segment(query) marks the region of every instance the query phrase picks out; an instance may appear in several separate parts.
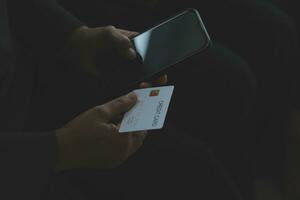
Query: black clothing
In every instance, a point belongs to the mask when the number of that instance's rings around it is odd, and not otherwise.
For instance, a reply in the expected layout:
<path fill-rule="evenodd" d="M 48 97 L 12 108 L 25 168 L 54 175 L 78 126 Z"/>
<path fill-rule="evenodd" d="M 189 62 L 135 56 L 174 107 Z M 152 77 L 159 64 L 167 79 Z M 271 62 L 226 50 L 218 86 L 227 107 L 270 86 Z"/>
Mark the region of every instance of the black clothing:
<path fill-rule="evenodd" d="M 247 101 L 249 90 L 244 90 L 245 84 L 239 84 L 240 80 L 232 73 L 227 73 L 232 69 L 228 63 L 222 65 L 218 60 L 219 66 L 210 71 L 208 75 L 197 76 L 203 72 L 196 64 L 191 73 L 183 70 L 176 74 L 169 74 L 171 80 L 176 79 L 176 93 L 181 95 L 176 95 L 174 99 L 176 110 L 172 110 L 177 122 L 190 130 L 189 132 L 207 142 L 226 165 L 238 180 L 244 178 L 240 173 L 236 174 L 241 168 L 232 166 L 241 160 L 239 159 L 232 163 L 232 156 L 239 154 L 239 158 L 243 159 L 240 147 L 250 146 L 255 160 L 255 173 L 258 178 L 279 178 L 284 171 L 285 147 L 285 137 L 288 115 L 291 104 L 299 104 L 299 99 L 291 96 L 292 81 L 298 79 L 299 70 L 296 63 L 297 43 L 295 27 L 292 19 L 283 12 L 270 4 L 265 2 L 252 0 L 209 0 L 198 1 L 192 0 L 178 1 L 164 0 L 157 6 L 152 8 L 139 6 L 131 1 L 105 1 L 89 0 L 84 3 L 80 1 L 69 3 L 69 0 L 61 0 L 65 6 L 91 26 L 112 24 L 118 27 L 138 31 L 142 31 L 164 18 L 188 7 L 198 8 L 214 44 L 218 43 L 235 53 L 239 59 L 229 56 L 228 60 L 242 66 L 230 72 L 237 72 L 242 69 L 249 68 L 255 75 L 257 90 L 254 108 L 251 114 L 251 120 L 252 130 L 247 127 L 233 131 L 228 131 L 237 127 L 233 123 L 243 126 L 240 122 L 241 115 L 235 111 L 242 111 L 243 106 Z M 181 116 L 188 116 L 195 112 L 193 119 L 197 123 L 191 123 L 191 118 Z M 205 94 L 220 98 L 202 99 Z M 210 59 L 209 66 L 212 66 L 217 63 Z M 204 83 L 207 87 L 203 89 L 198 83 Z M 191 84 L 196 92 L 190 93 Z M 226 50 L 217 55 L 227 55 Z M 298 85 L 293 89 L 298 93 Z M 201 124 L 201 119 L 205 119 L 205 123 Z M 244 98 L 244 101 L 237 101 Z M 235 96 L 240 93 L 240 97 Z M 202 109 L 207 112 L 202 113 Z"/>
<path fill-rule="evenodd" d="M 35 71 L 34 66 L 25 65 L 23 58 L 19 53 L 19 44 L 30 45 L 28 48 L 58 49 L 61 47 L 68 36 L 75 28 L 82 24 L 57 5 L 56 1 L 48 0 L 30 0 L 26 1 L 12 0 L 8 1 L 4 0 L 0 0 L 0 156 L 1 160 L 0 175 L 0 183 L 1 187 L 0 191 L 1 199 L 19 199 L 23 196 L 29 199 L 38 199 L 42 189 L 45 185 L 49 178 L 56 162 L 56 138 L 53 131 L 45 132 L 36 132 L 24 131 L 24 122 L 25 122 L 33 88 L 33 78 Z"/>
<path fill-rule="evenodd" d="M 108 170 L 71 170 L 53 177 L 49 189 L 45 193 L 45 200 L 65 199 L 70 200 L 97 200 L 101 198 L 108 200 L 137 200 L 141 199 L 146 200 L 159 199 L 198 199 L 215 200 L 219 199 L 242 200 L 240 192 L 235 184 L 211 151 L 199 141 L 186 137 L 186 134 L 173 125 L 158 134 L 151 133 L 146 140 L 142 148 L 131 158 L 119 168 Z"/>
<path fill-rule="evenodd" d="M 43 132 L 39 130 L 52 130 L 63 124 L 56 123 L 55 118 L 68 120 L 72 118 L 58 118 L 64 109 L 53 114 L 47 110 L 47 106 L 54 109 L 58 105 L 49 98 L 41 109 L 45 111 L 39 117 L 33 118 L 34 108 L 37 98 L 37 94 L 41 85 L 36 85 L 40 79 L 35 77 L 45 68 L 37 68 L 33 59 L 42 59 L 36 55 L 47 54 L 52 55 L 61 48 L 71 31 L 82 24 L 62 9 L 53 0 L 9 1 L 0 0 L 0 42 L 1 112 L 0 140 L 1 166 L 0 174 L 1 178 L 1 199 L 19 199 L 23 198 L 30 199 L 79 199 L 78 191 L 85 196 L 98 199 L 106 196 L 99 192 L 101 188 L 93 188 L 89 191 L 89 181 L 83 181 L 92 176 L 104 179 L 119 181 L 125 184 L 117 175 L 126 178 L 137 168 L 144 169 L 148 166 L 146 162 L 138 160 L 145 156 L 150 158 L 148 163 L 150 167 L 156 166 L 153 172 L 166 172 L 165 176 L 147 174 L 149 189 L 156 181 L 150 178 L 158 178 L 161 183 L 170 184 L 169 178 L 175 173 L 181 178 L 173 181 L 179 183 L 173 187 L 177 189 L 184 189 L 180 192 L 173 192 L 172 187 L 167 187 L 163 195 L 187 195 L 182 191 L 188 191 L 187 188 L 177 188 L 184 185 L 193 186 L 185 183 L 195 176 L 198 182 L 189 190 L 196 192 L 198 196 L 214 199 L 216 194 L 229 199 L 239 199 L 240 195 L 238 191 L 218 162 L 214 160 L 212 155 L 203 148 L 189 149 L 192 139 L 184 145 L 179 145 L 178 141 L 182 142 L 184 140 L 170 141 L 168 136 L 166 141 L 159 142 L 163 147 L 155 148 L 155 139 L 148 143 L 149 147 L 145 147 L 146 151 L 141 151 L 133 162 L 129 160 L 122 168 L 113 170 L 113 175 L 106 171 L 102 174 L 101 170 L 89 171 L 83 170 L 83 174 L 91 172 L 89 176 L 85 176 L 74 181 L 82 181 L 78 188 L 71 188 L 75 183 L 64 185 L 64 175 L 53 173 L 56 157 L 56 139 L 53 131 Z M 71 173 L 68 180 L 77 176 L 81 176 L 80 172 L 67 171 L 66 174 Z M 56 197 L 57 189 L 73 196 L 67 198 L 61 194 Z M 133 180 L 140 181 L 147 179 L 140 180 L 142 171 L 137 171 Z M 43 126 L 43 119 L 48 118 L 52 122 L 51 126 Z M 83 106 L 76 105 L 73 112 L 83 109 Z M 57 96 L 59 91 L 56 87 L 55 92 L 46 94 Z M 52 78 L 53 83 L 57 76 L 60 68 Z M 157 190 L 150 194 L 155 195 L 159 194 L 161 190 Z M 144 186 L 137 191 L 145 193 Z M 137 182 L 132 182 L 136 187 L 140 187 Z M 191 164 L 191 167 L 186 168 L 185 164 Z M 60 96 L 60 100 L 64 101 L 64 96 Z M 181 165 L 176 166 L 177 161 L 181 162 Z M 127 190 L 123 195 L 130 195 Z M 189 170 L 183 174 L 181 170 Z M 53 67 L 48 64 L 43 67 Z M 94 187 L 100 186 L 94 183 Z M 89 108 L 93 106 L 88 103 Z M 169 160 L 165 157 L 171 156 Z M 32 129 L 34 132 L 27 131 Z"/>
<path fill-rule="evenodd" d="M 199 62 L 195 65 L 184 63 L 189 68 L 188 72 L 180 71 L 179 75 L 169 75 L 170 81 L 176 80 L 173 101 L 167 119 L 166 126 L 181 128 L 180 132 L 175 128 L 156 133 L 150 133 L 145 142 L 142 152 L 132 158 L 128 163 L 136 172 L 132 174 L 130 168 L 123 169 L 123 165 L 112 172 L 92 173 L 84 170 L 68 172 L 61 176 L 56 176 L 53 180 L 51 192 L 67 192 L 54 184 L 62 181 L 71 190 L 86 190 L 90 187 L 99 187 L 102 183 L 102 175 L 113 182 L 120 182 L 118 176 L 113 176 L 113 172 L 126 177 L 127 173 L 135 175 L 152 169 L 156 162 L 150 162 L 156 157 L 158 163 L 163 162 L 164 169 L 156 169 L 153 178 L 159 179 L 164 175 L 167 168 L 177 170 L 183 157 L 190 158 L 188 154 L 198 155 L 198 159 L 191 160 L 187 159 L 192 164 L 182 166 L 178 176 L 182 176 L 186 170 L 191 172 L 185 179 L 197 180 L 199 186 L 206 183 L 200 183 L 197 177 L 204 173 L 204 166 L 216 169 L 213 163 L 203 161 L 203 153 L 200 146 L 196 151 L 191 151 L 190 145 L 197 146 L 202 144 L 197 139 L 188 137 L 190 129 L 183 129 L 189 119 L 193 127 L 197 126 L 198 130 L 192 133 L 201 137 L 202 142 L 208 140 L 214 145 L 209 148 L 223 148 L 223 152 L 218 151 L 216 156 L 226 167 L 225 171 L 229 171 L 238 185 L 238 189 L 242 188 L 247 191 L 247 199 L 251 199 L 251 189 L 252 181 L 251 165 L 247 151 L 252 143 L 250 130 L 241 115 L 242 108 L 247 109 L 248 103 L 242 99 L 246 98 L 251 99 L 252 77 L 247 64 L 240 58 L 231 52 L 220 45 L 215 45 L 207 53 L 195 58 Z M 35 94 L 35 100 L 32 107 L 30 120 L 27 126 L 40 130 L 60 126 L 64 124 L 70 119 L 93 106 L 105 103 L 105 93 L 97 80 L 86 77 L 80 72 L 60 70 L 66 66 L 58 62 L 52 62 L 45 60 L 40 66 L 54 66 L 51 72 L 39 74 L 38 87 Z M 222 115 L 230 113 L 222 124 L 217 121 L 211 120 L 218 111 Z M 185 92 L 187 85 L 191 85 L 196 80 L 201 80 L 201 84 L 196 87 L 192 86 L 194 93 L 189 95 L 190 88 Z M 191 184 L 178 181 L 177 185 L 181 191 L 187 191 Z M 223 188 L 216 185 L 213 190 L 220 191 L 214 195 L 226 196 Z M 181 114 L 189 118 L 185 121 L 177 121 L 173 118 Z M 187 96 L 192 97 L 187 105 L 188 109 L 184 111 L 183 106 Z M 185 140 L 185 145 L 176 146 L 176 141 Z M 223 179 L 220 171 L 216 170 L 217 178 Z M 239 132 L 235 140 L 230 141 L 235 132 Z M 173 158 L 170 162 L 164 159 L 167 155 Z M 233 123 L 235 118 L 237 123 L 233 126 L 225 123 L 228 122 Z M 90 191 L 90 196 L 95 198 L 97 193 Z M 222 128 L 220 135 L 215 132 L 217 128 Z M 197 166 L 198 170 L 188 167 L 191 165 Z M 175 159 L 178 152 L 184 154 Z M 207 197 L 199 192 L 198 197 Z M 161 153 L 154 154 L 152 148 Z M 147 184 L 147 178 L 140 185 Z M 153 194 L 157 194 L 157 190 L 153 188 Z M 185 83 L 187 76 L 192 78 Z M 165 189 L 172 189 L 166 184 Z M 131 183 L 123 188 L 125 191 Z M 211 177 L 217 182 L 222 181 Z M 67 75 L 69 81 L 64 81 Z M 179 191 L 174 189 L 174 195 Z M 202 93 L 197 97 L 195 93 Z M 211 141 L 216 137 L 218 141 Z M 127 195 L 132 194 L 129 189 Z M 211 191 L 207 184 L 206 189 Z M 242 127 L 243 134 L 239 131 Z M 120 190 L 121 186 L 115 189 Z M 210 126 L 212 130 L 207 130 Z M 190 174 L 195 173 L 195 177 Z M 210 133 L 213 137 L 209 138 Z M 152 141 L 150 146 L 149 139 Z M 180 135 L 175 139 L 176 135 Z"/>
<path fill-rule="evenodd" d="M 131 183 L 142 193 L 147 192 L 137 182 L 149 184 L 147 188 L 151 188 L 155 182 L 154 177 L 162 181 L 154 189 L 152 195 L 160 194 L 159 187 L 164 187 L 168 195 L 194 195 L 208 199 L 222 198 L 227 199 L 239 199 L 240 195 L 234 184 L 222 169 L 220 164 L 214 160 L 212 155 L 199 146 L 198 141 L 194 146 L 183 134 L 176 140 L 169 136 L 159 141 L 150 138 L 150 142 L 146 142 L 144 149 L 120 168 L 109 172 L 83 170 L 83 175 L 77 171 L 69 171 L 61 175 L 53 175 L 51 171 L 55 162 L 55 138 L 53 132 L 47 133 L 36 132 L 32 134 L 24 134 L 25 139 L 18 139 L 23 151 L 5 154 L 11 156 L 16 161 L 15 168 L 8 169 L 13 162 L 7 162 L 7 169 L 2 171 L 16 174 L 7 174 L 7 178 L 12 184 L 18 182 L 11 190 L 10 197 L 25 195 L 30 199 L 39 198 L 39 192 L 45 185 L 51 174 L 54 181 L 63 179 L 67 173 L 67 181 L 73 188 L 50 186 L 47 197 L 56 199 L 60 197 L 53 197 L 57 189 L 71 193 L 81 191 L 85 196 L 98 199 L 103 193 L 97 193 L 98 189 L 89 190 L 90 186 L 102 188 L 97 182 L 100 178 L 114 181 L 109 186 L 113 187 L 114 183 L 118 182 L 130 185 L 119 177 L 128 178 L 133 173 L 134 177 Z M 74 19 L 52 1 L 41 1 L 19 2 L 11 0 L 7 6 L 3 0 L 3 8 L 8 7 L 9 15 L 5 14 L 4 18 L 3 33 L 7 38 L 11 34 L 15 36 L 10 42 L 18 45 L 10 51 L 12 56 L 17 58 L 11 59 L 15 70 L 8 76 L 7 69 L 13 69 L 3 64 L 3 77 L 13 77 L 6 83 L 11 87 L 5 86 L 7 92 L 3 93 L 3 112 L 3 130 L 12 131 L 22 131 L 25 118 L 29 119 L 26 123 L 26 130 L 52 130 L 63 124 L 77 114 L 101 102 L 102 92 L 96 95 L 94 94 L 98 86 L 92 84 L 95 90 L 88 91 L 83 84 L 74 79 L 67 83 L 56 78 L 70 75 L 59 66 L 46 65 L 30 69 L 20 61 L 18 51 L 31 50 L 36 53 L 42 49 L 52 54 L 59 49 L 71 31 L 82 23 Z M 239 117 L 231 119 L 230 124 L 246 112 L 249 102 L 245 101 L 252 97 L 252 79 L 246 63 L 241 62 L 243 67 L 235 69 L 236 64 L 230 63 L 235 67 L 219 71 L 220 67 L 212 68 L 202 68 L 206 73 L 200 74 L 204 77 L 208 71 L 213 76 L 218 71 L 216 78 L 222 77 L 221 84 L 225 82 L 229 87 L 230 95 L 224 96 L 221 88 L 216 87 L 217 98 L 229 97 L 226 102 L 233 100 L 238 102 L 238 109 L 234 109 Z M 48 66 L 46 70 L 53 70 L 55 74 L 48 74 L 47 79 L 33 77 L 40 74 L 45 66 Z M 50 92 L 45 95 L 41 95 L 43 83 L 33 87 L 37 83 L 41 81 L 48 81 Z M 140 179 L 144 171 L 150 169 L 157 175 L 147 174 L 145 179 Z M 131 194 L 130 187 L 123 187 L 125 197 Z M 229 74 L 233 76 L 229 83 L 223 74 Z M 207 67 L 214 59 L 206 58 Z M 14 111 L 17 116 L 8 116 L 10 110 Z M 74 87 L 77 91 L 75 96 L 70 95 Z M 7 143 L 7 149 L 11 147 L 14 142 L 10 141 Z M 229 109 L 222 104 L 215 108 Z M 198 182 L 194 185 L 186 183 L 193 180 Z M 178 178 L 177 180 L 172 179 L 175 173 Z M 204 97 L 209 90 L 203 90 Z M 24 163 L 28 164 L 20 171 L 20 166 L 24 167 Z M 1 141 L 1 148 L 6 146 Z M 184 145 L 177 143 L 187 141 Z M 72 199 L 81 197 L 73 195 Z M 64 73 L 58 75 L 58 71 Z M 77 98 L 81 101 L 73 101 Z M 26 114 L 29 107 L 29 115 Z M 173 129 L 170 133 L 177 131 Z M 21 148 L 14 148 L 16 151 Z M 18 44 L 22 44 L 21 49 Z M 80 84 L 77 88 L 75 84 Z M 240 88 L 235 88 L 237 84 Z M 80 93 L 80 89 L 85 90 Z"/>
<path fill-rule="evenodd" d="M 252 183 L 253 175 L 251 171 L 252 164 L 250 163 L 251 157 L 249 154 L 254 149 L 254 134 L 247 124 L 248 115 L 254 99 L 255 81 L 249 65 L 245 60 L 234 51 L 223 45 L 216 37 L 212 37 L 213 46 L 210 50 L 202 54 L 189 59 L 183 63 L 175 70 L 169 73 L 169 83 L 175 85 L 175 90 L 173 100 L 168 118 L 173 123 L 185 130 L 185 134 L 189 134 L 210 146 L 242 190 L 244 195 L 250 199 L 252 191 L 251 187 Z M 184 1 L 187 2 L 193 2 L 193 4 L 186 6 L 179 2 L 172 2 L 170 7 L 170 1 L 161 1 L 160 5 L 152 9 L 144 7 L 136 7 L 131 4 L 119 1 L 101 1 L 101 7 L 98 1 L 90 0 L 85 3 L 80 2 L 67 4 L 65 6 L 70 9 L 87 23 L 92 26 L 99 24 L 103 26 L 111 24 L 121 28 L 138 31 L 140 32 L 150 27 L 165 18 L 187 7 L 193 7 L 198 8 L 210 35 L 214 36 L 215 32 L 210 27 L 218 28 L 219 23 L 215 21 L 211 22 L 211 17 L 216 14 L 213 9 L 205 10 L 210 4 L 216 4 L 216 1 L 201 1 L 205 6 L 199 6 L 199 1 Z M 62 2 L 69 2 L 65 0 Z"/>

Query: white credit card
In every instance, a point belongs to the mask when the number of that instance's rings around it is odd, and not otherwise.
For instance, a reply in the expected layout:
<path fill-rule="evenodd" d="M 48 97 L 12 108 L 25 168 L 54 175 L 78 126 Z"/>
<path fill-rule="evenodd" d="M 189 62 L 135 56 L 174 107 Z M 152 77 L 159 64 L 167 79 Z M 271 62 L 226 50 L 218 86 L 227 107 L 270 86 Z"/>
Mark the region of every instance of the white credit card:
<path fill-rule="evenodd" d="M 119 131 L 121 133 L 140 131 L 160 129 L 163 128 L 164 123 L 167 113 L 168 108 L 170 103 L 174 88 L 174 86 L 166 86 L 162 87 L 156 87 L 152 88 L 140 89 L 134 91 L 138 97 L 138 101 L 134 107 L 124 115 Z"/>

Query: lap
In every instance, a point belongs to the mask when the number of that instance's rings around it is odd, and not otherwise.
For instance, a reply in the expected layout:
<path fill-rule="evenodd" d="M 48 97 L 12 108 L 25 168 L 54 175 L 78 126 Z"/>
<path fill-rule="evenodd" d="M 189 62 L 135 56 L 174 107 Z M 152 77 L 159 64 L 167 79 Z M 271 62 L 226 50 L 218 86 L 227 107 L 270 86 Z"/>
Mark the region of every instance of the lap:
<path fill-rule="evenodd" d="M 133 199 L 174 198 L 172 197 L 215 199 L 219 198 L 234 199 L 239 199 L 239 193 L 224 169 L 219 162 L 215 159 L 213 154 L 209 149 L 199 142 L 190 139 L 174 129 L 170 129 L 162 133 L 154 133 L 154 135 L 150 135 L 143 148 L 123 165 L 116 169 L 104 170 L 72 170 L 59 175 L 57 180 L 69 185 L 68 187 L 63 187 L 71 190 L 67 194 L 73 192 L 78 193 L 86 199 L 97 199 L 105 197 L 107 199 Z M 61 188 L 56 188 L 51 192 L 61 191 Z"/>
<path fill-rule="evenodd" d="M 248 133 L 238 134 L 230 129 L 239 124 L 239 120 L 242 115 L 243 111 L 239 110 L 246 105 L 248 100 L 247 96 L 251 97 L 252 83 L 252 77 L 247 65 L 243 60 L 227 48 L 217 45 L 212 48 L 207 54 L 192 59 L 183 66 L 180 71 L 175 74 L 170 74 L 171 81 L 175 80 L 176 91 L 174 95 L 174 108 L 170 107 L 170 114 L 168 118 L 172 119 L 169 126 L 180 125 L 176 128 L 188 129 L 185 133 L 193 133 L 203 139 L 207 139 L 208 145 L 212 146 L 217 155 L 230 171 L 230 174 L 240 171 L 239 158 L 241 157 L 243 150 L 236 151 L 237 147 L 236 144 L 245 148 L 245 140 L 241 140 Z M 63 70 L 67 66 L 54 65 L 58 63 L 46 64 L 44 73 L 39 76 L 39 83 L 40 87 L 32 108 L 31 121 L 35 126 L 34 128 L 42 130 L 56 128 L 61 126 L 78 114 L 96 105 L 105 103 L 103 91 L 101 89 L 96 80 L 84 77 L 80 71 L 74 74 L 74 70 Z M 190 145 L 180 146 L 168 141 L 172 139 L 171 132 L 163 144 L 169 144 L 162 153 L 163 145 L 155 152 L 151 145 L 157 145 L 156 142 L 149 143 L 147 151 L 139 155 L 146 155 L 148 150 L 151 152 L 144 163 L 148 163 L 153 168 L 160 166 L 169 159 L 178 170 L 181 167 L 185 167 L 185 161 L 188 157 L 186 152 Z M 128 162 L 128 164 L 138 162 L 133 166 L 140 166 L 143 162 L 137 157 Z M 194 163 L 189 166 L 202 167 L 200 160 L 197 165 Z M 204 176 L 212 176 L 202 171 L 197 171 Z M 208 162 L 207 166 L 210 166 L 207 156 L 203 163 Z M 244 175 L 237 173 L 236 177 L 244 177 Z M 165 163 L 166 166 L 171 166 L 171 163 Z M 190 172 L 187 168 L 179 172 L 185 171 Z M 192 153 L 189 158 L 189 162 L 194 159 L 191 158 Z M 154 166 L 155 163 L 161 163 L 161 165 Z M 145 165 L 142 168 L 149 170 Z M 132 173 L 127 172 L 121 176 Z M 183 70 L 188 67 L 190 70 Z M 217 126 L 219 129 L 212 129 Z M 173 144 L 172 149 L 169 145 Z M 119 168 L 117 171 L 123 171 Z M 230 118 L 228 114 L 232 114 Z M 159 168 L 155 169 L 159 172 Z"/>

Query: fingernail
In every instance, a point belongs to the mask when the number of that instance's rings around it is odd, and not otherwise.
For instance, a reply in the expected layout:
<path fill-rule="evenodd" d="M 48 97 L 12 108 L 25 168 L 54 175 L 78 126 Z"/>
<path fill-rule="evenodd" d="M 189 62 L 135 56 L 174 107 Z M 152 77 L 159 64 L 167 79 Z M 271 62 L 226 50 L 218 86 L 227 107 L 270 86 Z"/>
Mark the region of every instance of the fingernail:
<path fill-rule="evenodd" d="M 127 98 L 132 99 L 136 99 L 137 97 L 136 93 L 132 92 L 128 94 L 127 93 Z"/>
<path fill-rule="evenodd" d="M 134 49 L 133 48 L 129 48 L 128 51 L 128 55 L 129 59 L 135 59 L 136 57 L 136 53 Z"/>

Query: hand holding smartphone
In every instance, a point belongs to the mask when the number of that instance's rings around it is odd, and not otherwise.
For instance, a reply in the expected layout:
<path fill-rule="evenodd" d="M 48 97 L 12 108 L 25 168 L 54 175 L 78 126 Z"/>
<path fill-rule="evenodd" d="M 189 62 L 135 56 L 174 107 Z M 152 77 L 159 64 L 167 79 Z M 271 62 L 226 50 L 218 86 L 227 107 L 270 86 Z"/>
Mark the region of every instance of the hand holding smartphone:
<path fill-rule="evenodd" d="M 118 94 L 127 92 L 135 88 L 139 83 L 153 80 L 158 77 L 169 72 L 171 70 L 176 70 L 176 64 L 194 55 L 202 52 L 210 46 L 211 41 L 209 36 L 198 12 L 196 9 L 189 8 L 167 19 L 132 38 L 131 39 L 134 48 L 137 54 L 137 59 L 132 61 L 118 60 L 111 60 L 116 67 L 112 67 L 110 73 L 116 75 L 117 80 L 111 80 L 116 84 L 113 90 L 115 90 Z"/>
<path fill-rule="evenodd" d="M 138 82 L 150 80 L 171 70 L 176 70 L 172 68 L 175 64 L 203 51 L 208 48 L 211 42 L 208 34 L 197 10 L 193 9 L 187 9 L 155 26 L 136 36 L 132 40 L 135 49 L 139 57 L 141 66 L 140 67 L 139 75 L 136 80 L 130 80 L 134 82 Z"/>

